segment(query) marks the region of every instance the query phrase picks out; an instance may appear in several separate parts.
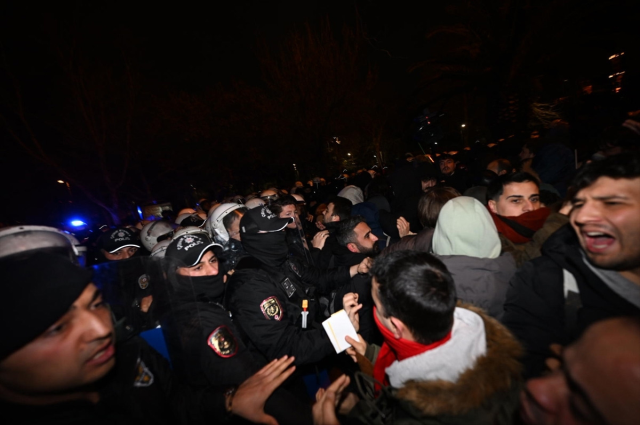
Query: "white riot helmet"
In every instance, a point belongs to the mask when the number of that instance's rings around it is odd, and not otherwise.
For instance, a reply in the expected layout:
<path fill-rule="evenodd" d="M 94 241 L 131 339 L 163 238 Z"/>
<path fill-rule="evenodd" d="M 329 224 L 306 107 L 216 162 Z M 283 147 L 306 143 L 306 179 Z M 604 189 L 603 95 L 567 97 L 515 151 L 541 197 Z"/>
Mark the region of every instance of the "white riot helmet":
<path fill-rule="evenodd" d="M 196 210 L 192 208 L 184 208 L 180 210 L 176 216 L 175 224 L 179 225 L 181 220 L 192 214 L 196 214 Z"/>
<path fill-rule="evenodd" d="M 163 220 L 159 220 L 148 223 L 141 229 L 140 234 L 140 239 L 143 246 L 150 252 L 158 242 L 157 238 L 172 231 L 173 231 L 174 227 L 167 221 Z"/>
<path fill-rule="evenodd" d="M 247 209 L 252 209 L 265 204 L 265 202 L 263 199 L 259 198 L 253 198 L 245 202 L 245 207 L 246 205 Z"/>
<path fill-rule="evenodd" d="M 227 215 L 235 210 L 245 207 L 244 205 L 235 203 L 223 203 L 216 208 L 207 221 L 205 225 L 212 239 L 218 239 L 226 243 L 229 239 L 229 235 L 224 225 L 223 220 Z"/>
<path fill-rule="evenodd" d="M 170 243 L 171 243 L 172 239 L 166 239 L 157 243 L 151 250 L 151 257 L 162 258 L 164 258 L 165 254 L 165 252 Z"/>
<path fill-rule="evenodd" d="M 4 258 L 17 254 L 44 249 L 48 249 L 58 251 L 63 255 L 68 255 L 71 260 L 77 263 L 80 262 L 78 248 L 79 242 L 73 235 L 56 228 L 46 226 L 30 225 L 12 226 L 0 230 L 0 258 Z"/>
<path fill-rule="evenodd" d="M 204 229 L 199 227 L 193 226 L 188 226 L 180 229 L 174 232 L 172 239 L 175 239 L 182 235 L 189 234 L 204 234 L 208 236 L 208 232 Z"/>

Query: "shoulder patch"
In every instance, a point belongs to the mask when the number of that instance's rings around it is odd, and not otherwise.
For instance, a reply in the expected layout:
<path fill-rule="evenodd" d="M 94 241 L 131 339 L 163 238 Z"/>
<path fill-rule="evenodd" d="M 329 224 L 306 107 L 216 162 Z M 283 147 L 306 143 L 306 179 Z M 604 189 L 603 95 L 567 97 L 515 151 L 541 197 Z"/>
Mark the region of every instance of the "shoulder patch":
<path fill-rule="evenodd" d="M 138 282 L 140 289 L 145 290 L 149 285 L 149 277 L 147 274 L 143 274 L 138 278 Z"/>
<path fill-rule="evenodd" d="M 226 325 L 222 325 L 217 328 L 209 335 L 207 343 L 212 350 L 221 357 L 226 358 L 234 357 L 238 350 L 238 344 L 232 333 Z"/>
<path fill-rule="evenodd" d="M 136 377 L 133 384 L 134 387 L 148 387 L 152 385 L 154 381 L 154 376 L 142 360 L 139 357 L 136 365 L 137 371 Z"/>
<path fill-rule="evenodd" d="M 273 319 L 279 321 L 282 319 L 283 311 L 279 302 L 276 296 L 271 296 L 261 302 L 260 307 L 265 317 L 269 320 Z"/>

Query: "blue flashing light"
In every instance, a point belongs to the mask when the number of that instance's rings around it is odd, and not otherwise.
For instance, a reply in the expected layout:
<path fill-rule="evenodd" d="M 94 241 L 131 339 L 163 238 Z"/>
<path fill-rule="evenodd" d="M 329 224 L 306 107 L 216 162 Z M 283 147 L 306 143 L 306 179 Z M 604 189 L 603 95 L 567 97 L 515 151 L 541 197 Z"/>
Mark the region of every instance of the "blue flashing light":
<path fill-rule="evenodd" d="M 76 227 L 81 227 L 86 225 L 86 223 L 81 220 L 75 219 L 70 221 L 71 226 Z"/>
<path fill-rule="evenodd" d="M 138 205 L 137 210 L 137 211 L 141 220 L 143 220 L 144 216 L 143 218 L 143 213 L 140 207 Z"/>

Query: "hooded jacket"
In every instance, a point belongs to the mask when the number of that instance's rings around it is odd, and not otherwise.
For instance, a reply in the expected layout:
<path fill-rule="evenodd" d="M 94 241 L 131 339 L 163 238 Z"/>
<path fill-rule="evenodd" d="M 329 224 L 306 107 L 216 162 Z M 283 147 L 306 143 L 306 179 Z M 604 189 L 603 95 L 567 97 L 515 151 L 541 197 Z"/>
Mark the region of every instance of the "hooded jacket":
<path fill-rule="evenodd" d="M 511 424 L 518 407 L 519 393 L 522 385 L 521 372 L 521 365 L 518 360 L 522 352 L 520 345 L 506 328 L 494 319 L 489 317 L 480 309 L 466 305 L 459 306 L 478 315 L 483 323 L 486 342 L 486 351 L 461 372 L 454 381 L 444 379 L 412 380 L 407 381 L 399 388 L 387 387 L 375 402 L 375 409 L 371 398 L 365 398 L 349 413 L 350 423 L 389 424 Z"/>
<path fill-rule="evenodd" d="M 448 201 L 441 210 L 432 241 L 433 253 L 446 265 L 454 280 L 458 297 L 465 302 L 471 303 L 486 310 L 491 316 L 501 320 L 503 313 L 503 307 L 509 282 L 516 270 L 515 262 L 510 253 L 500 255 L 501 245 L 495 225 L 487 209 L 474 198 L 462 196 Z"/>

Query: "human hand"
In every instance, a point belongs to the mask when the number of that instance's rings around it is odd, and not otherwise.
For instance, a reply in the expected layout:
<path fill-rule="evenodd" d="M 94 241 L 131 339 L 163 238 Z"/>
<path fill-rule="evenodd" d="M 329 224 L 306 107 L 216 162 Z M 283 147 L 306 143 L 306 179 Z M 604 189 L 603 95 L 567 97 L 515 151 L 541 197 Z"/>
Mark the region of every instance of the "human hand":
<path fill-rule="evenodd" d="M 327 239 L 329 235 L 329 231 L 328 230 L 324 230 L 317 233 L 314 236 L 312 240 L 312 244 L 314 248 L 322 249 L 324 247 L 326 240 Z"/>
<path fill-rule="evenodd" d="M 342 375 L 331 384 L 326 390 L 321 388 L 316 392 L 316 402 L 313 407 L 312 412 L 315 425 L 340 425 L 336 415 L 335 409 L 341 398 L 343 390 L 347 387 L 350 382 L 349 376 Z"/>
<path fill-rule="evenodd" d="M 363 304 L 358 304 L 358 294 L 353 292 L 344 295 L 343 300 L 343 307 L 347 313 L 356 331 L 359 331 L 359 316 L 358 311 L 362 308 Z"/>
<path fill-rule="evenodd" d="M 397 220 L 397 226 L 399 234 L 401 238 L 406 236 L 410 234 L 410 225 L 408 221 L 403 217 L 399 217 Z"/>
<path fill-rule="evenodd" d="M 154 296 L 151 295 L 144 297 L 141 300 L 140 305 L 140 309 L 143 313 L 147 313 L 148 312 L 153 301 L 153 297 Z"/>
<path fill-rule="evenodd" d="M 368 273 L 373 261 L 370 257 L 366 257 L 368 258 L 363 259 L 361 263 L 359 265 L 358 263 L 357 273 L 361 274 L 365 274 Z"/>
<path fill-rule="evenodd" d="M 311 214 L 307 213 L 306 220 L 310 222 L 313 222 L 314 218 L 315 217 Z"/>
<path fill-rule="evenodd" d="M 274 425 L 278 424 L 275 418 L 265 413 L 264 408 L 265 403 L 275 390 L 279 386 L 295 371 L 295 366 L 289 367 L 295 359 L 294 357 L 289 357 L 285 355 L 281 359 L 274 360 L 243 382 L 238 388 L 232 399 L 231 412 L 236 415 L 255 423 Z"/>
<path fill-rule="evenodd" d="M 347 348 L 346 352 L 353 360 L 353 361 L 357 363 L 357 354 L 364 356 L 368 344 L 360 334 L 358 334 L 359 341 L 354 339 L 349 336 L 346 336 L 345 339 L 347 343 L 351 344 L 351 347 Z"/>
<path fill-rule="evenodd" d="M 319 216 L 315 223 L 315 224 L 318 229 L 322 231 L 326 229 L 326 228 L 321 220 L 322 218 L 323 220 L 323 216 Z"/>

